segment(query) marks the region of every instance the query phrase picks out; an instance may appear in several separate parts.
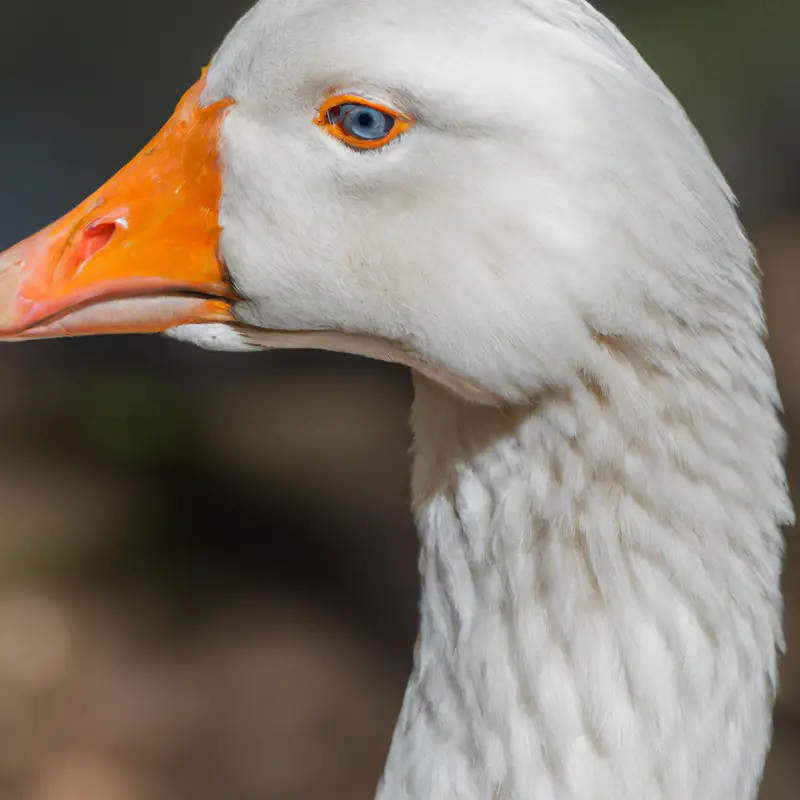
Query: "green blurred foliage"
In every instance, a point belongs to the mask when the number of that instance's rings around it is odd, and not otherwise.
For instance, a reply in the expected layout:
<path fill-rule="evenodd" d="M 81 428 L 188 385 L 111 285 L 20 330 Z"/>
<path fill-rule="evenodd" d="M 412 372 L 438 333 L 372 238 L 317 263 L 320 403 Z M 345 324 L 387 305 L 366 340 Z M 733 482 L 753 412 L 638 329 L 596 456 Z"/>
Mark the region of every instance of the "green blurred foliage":
<path fill-rule="evenodd" d="M 83 426 L 88 442 L 116 460 L 138 464 L 163 460 L 176 452 L 185 443 L 187 430 L 180 409 L 180 401 L 168 385 L 148 373 L 138 371 L 122 371 L 111 375 L 103 374 L 96 377 L 86 388 L 84 397 L 86 402 L 81 407 Z"/>
<path fill-rule="evenodd" d="M 793 81 L 800 70 L 800 3 L 790 0 L 676 0 L 664 2 L 627 1 L 613 4 L 620 12 L 614 16 L 619 25 L 671 88 L 690 107 L 727 104 L 740 104 L 750 102 L 756 93 L 784 78 Z"/>

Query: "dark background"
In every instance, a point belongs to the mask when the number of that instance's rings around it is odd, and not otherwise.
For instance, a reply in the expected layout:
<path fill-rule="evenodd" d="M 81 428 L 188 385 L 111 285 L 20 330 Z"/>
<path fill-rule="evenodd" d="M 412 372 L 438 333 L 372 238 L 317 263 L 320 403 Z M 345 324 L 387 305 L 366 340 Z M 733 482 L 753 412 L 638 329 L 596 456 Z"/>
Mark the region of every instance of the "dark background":
<path fill-rule="evenodd" d="M 403 370 L 342 357 L 305 353 L 246 356 L 206 353 L 155 336 L 0 345 L 0 795 L 6 800 L 291 800 L 371 798 L 401 699 L 415 633 L 416 541 L 407 510 L 409 378 Z M 2 1 L 0 21 L 0 251 L 65 212 L 125 163 L 156 132 L 247 3 L 239 0 L 139 0 L 123 5 L 91 0 Z M 596 4 L 620 25 L 683 101 L 741 198 L 743 216 L 761 252 L 771 339 L 792 434 L 800 423 L 800 361 L 795 332 L 800 306 L 800 7 L 795 0 L 608 0 Z M 790 654 L 785 660 L 776 741 L 763 800 L 796 797 L 800 771 L 800 635 L 800 555 L 791 556 L 785 574 Z"/>

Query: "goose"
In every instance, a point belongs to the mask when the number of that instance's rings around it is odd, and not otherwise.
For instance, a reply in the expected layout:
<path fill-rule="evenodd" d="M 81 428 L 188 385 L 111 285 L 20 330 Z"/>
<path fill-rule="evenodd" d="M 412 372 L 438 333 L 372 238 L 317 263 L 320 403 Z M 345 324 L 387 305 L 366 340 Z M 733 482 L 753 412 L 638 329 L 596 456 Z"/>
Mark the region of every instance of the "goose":
<path fill-rule="evenodd" d="M 0 337 L 7 341 L 96 334 L 160 332 L 214 350 L 320 348 L 407 364 L 414 378 L 412 504 L 420 539 L 420 624 L 414 662 L 377 795 L 378 800 L 742 800 L 756 797 L 769 743 L 782 635 L 782 527 L 794 518 L 785 481 L 780 401 L 768 352 L 755 254 L 738 219 L 735 198 L 679 103 L 615 26 L 582 0 L 261 0 L 238 22 L 163 129 L 125 168 L 69 214 L 0 256 Z"/>

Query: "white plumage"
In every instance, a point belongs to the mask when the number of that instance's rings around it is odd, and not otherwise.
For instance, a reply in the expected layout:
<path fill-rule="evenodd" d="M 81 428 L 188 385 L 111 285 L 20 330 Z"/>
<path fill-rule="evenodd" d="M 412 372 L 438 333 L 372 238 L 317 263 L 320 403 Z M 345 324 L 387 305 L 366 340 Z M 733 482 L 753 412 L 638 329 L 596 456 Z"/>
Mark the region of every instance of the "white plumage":
<path fill-rule="evenodd" d="M 204 102 L 233 98 L 221 131 L 222 188 L 220 252 L 242 301 L 234 308 L 241 325 L 178 327 L 172 335 L 214 348 L 322 346 L 407 363 L 415 370 L 413 503 L 422 545 L 421 627 L 412 674 L 379 791 L 378 800 L 753 800 L 769 743 L 781 627 L 781 525 L 793 519 L 781 459 L 784 442 L 773 370 L 766 349 L 756 261 L 737 218 L 733 195 L 677 102 L 616 28 L 581 0 L 262 0 L 234 29 L 209 67 Z M 417 126 L 385 148 L 358 153 L 313 124 L 315 112 L 333 90 L 370 98 L 416 118 Z"/>
<path fill-rule="evenodd" d="M 231 35 L 211 66 L 208 99 L 231 95 L 239 102 L 224 127 L 223 251 L 238 287 L 250 302 L 238 312 L 255 327 L 341 331 L 388 340 L 444 373 L 459 376 L 513 406 L 473 405 L 419 376 L 415 382 L 413 503 L 422 543 L 421 631 L 411 678 L 378 797 L 382 800 L 742 800 L 755 797 L 768 742 L 781 634 L 779 580 L 782 546 L 778 525 L 791 517 L 780 456 L 783 444 L 773 372 L 766 350 L 755 261 L 735 214 L 733 196 L 679 105 L 621 35 L 585 3 L 571 0 L 358 2 L 260 3 Z M 412 133 L 380 154 L 349 152 L 308 125 L 306 108 L 331 84 L 376 95 L 408 106 L 422 122 Z"/>

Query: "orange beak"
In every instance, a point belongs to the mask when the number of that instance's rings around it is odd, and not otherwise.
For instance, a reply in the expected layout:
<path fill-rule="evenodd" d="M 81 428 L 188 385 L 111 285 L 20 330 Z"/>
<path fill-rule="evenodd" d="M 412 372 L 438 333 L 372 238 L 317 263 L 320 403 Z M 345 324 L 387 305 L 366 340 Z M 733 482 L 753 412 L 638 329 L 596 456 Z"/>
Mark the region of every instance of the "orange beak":
<path fill-rule="evenodd" d="M 155 333 L 181 324 L 231 321 L 230 302 L 236 298 L 217 253 L 219 233 L 218 215 L 222 180 L 217 161 L 217 145 L 221 121 L 231 101 L 222 101 L 204 108 L 199 102 L 205 83 L 204 77 L 185 95 L 171 119 L 147 147 L 105 185 L 60 220 L 0 255 L 0 339 L 23 339 L 110 333 Z"/>

